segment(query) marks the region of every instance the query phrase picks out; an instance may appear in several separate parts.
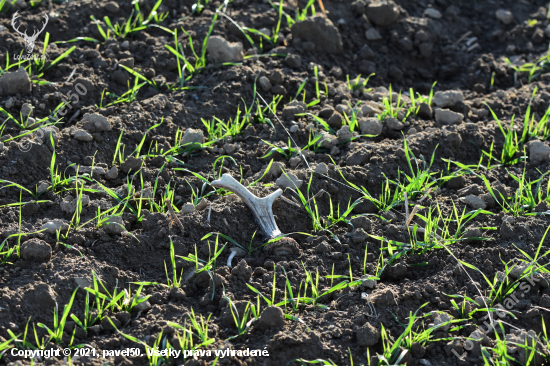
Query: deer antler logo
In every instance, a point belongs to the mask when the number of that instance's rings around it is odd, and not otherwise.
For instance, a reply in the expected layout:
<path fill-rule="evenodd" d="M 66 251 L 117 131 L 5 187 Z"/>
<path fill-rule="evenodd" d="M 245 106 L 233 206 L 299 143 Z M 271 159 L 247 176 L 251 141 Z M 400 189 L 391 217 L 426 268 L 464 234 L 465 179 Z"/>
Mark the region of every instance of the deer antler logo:
<path fill-rule="evenodd" d="M 27 35 L 27 31 L 23 32 L 19 31 L 19 27 L 16 27 L 15 21 L 20 17 L 16 11 L 12 17 L 12 21 L 11 23 L 13 28 L 18 34 L 22 36 L 24 40 L 26 45 L 26 49 L 27 53 L 31 54 L 34 48 L 36 39 L 45 28 L 47 24 L 49 19 L 47 15 L 48 14 L 44 14 L 45 21 L 41 30 L 34 30 L 32 36 Z"/>

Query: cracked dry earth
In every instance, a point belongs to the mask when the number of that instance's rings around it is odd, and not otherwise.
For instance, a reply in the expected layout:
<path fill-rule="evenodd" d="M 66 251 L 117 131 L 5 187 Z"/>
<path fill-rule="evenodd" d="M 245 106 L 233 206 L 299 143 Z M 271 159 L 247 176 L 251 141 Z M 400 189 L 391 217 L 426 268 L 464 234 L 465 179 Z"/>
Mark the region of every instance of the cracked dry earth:
<path fill-rule="evenodd" d="M 296 365 L 319 359 L 338 365 L 481 365 L 485 364 L 542 365 L 550 361 L 544 324 L 550 307 L 550 287 L 547 280 L 548 176 L 550 151 L 547 140 L 550 89 L 546 63 L 536 61 L 547 52 L 550 33 L 546 1 L 359 0 L 323 1 L 325 15 L 317 1 L 296 23 L 295 13 L 308 7 L 307 1 L 283 1 L 279 35 L 272 43 L 247 28 L 271 34 L 279 24 L 279 2 L 233 0 L 227 3 L 163 0 L 156 11 L 167 16 L 123 37 L 112 34 L 105 40 L 91 16 L 106 30 L 105 16 L 121 24 L 136 10 L 130 1 L 43 1 L 35 5 L 20 0 L 0 15 L 0 65 L 13 65 L 26 43 L 10 24 L 16 9 L 24 28 L 36 29 L 49 13 L 47 63 L 75 48 L 41 75 L 27 63 L 0 71 L 0 103 L 5 119 L 0 132 L 0 365 L 68 364 L 67 357 L 29 359 L 13 354 L 12 350 L 55 349 L 85 345 L 98 351 L 137 348 L 143 355 L 72 356 L 72 364 L 111 365 Z M 274 202 L 273 213 L 280 230 L 295 239 L 299 247 L 266 247 L 251 212 L 237 196 L 209 185 L 222 173 L 229 173 L 261 198 L 283 187 L 284 196 Z M 210 350 L 211 354 L 145 357 L 146 349 L 157 346 L 161 350 Z M 194 67 L 200 61 L 204 38 L 209 37 L 204 68 L 186 69 L 184 90 L 178 78 L 185 57 Z M 214 350 L 265 350 L 268 355 L 229 355 L 215 360 Z M 75 295 L 64 327 L 54 325 L 54 312 L 69 304 Z M 238 118 L 240 128 L 212 133 L 207 127 Z M 130 294 L 109 307 L 109 295 L 130 288 Z M 179 61 L 166 46 L 174 47 L 175 29 L 183 54 Z M 114 103 L 128 88 L 144 82 L 128 100 Z M 157 1 L 141 0 L 138 6 L 147 17 Z M 190 322 L 195 316 L 209 324 L 203 335 Z M 537 73 L 516 72 L 525 62 L 535 62 Z M 177 276 L 183 273 L 181 283 L 172 284 L 171 247 Z M 183 229 L 170 214 L 164 198 L 170 198 Z M 236 243 L 246 249 L 226 264 Z M 64 118 L 52 111 L 69 99 Z M 523 136 L 525 115 L 536 127 Z M 518 148 L 505 160 L 502 153 L 516 141 Z M 36 40 L 35 53 L 42 54 L 44 33 Z M 517 138 L 505 138 L 512 120 Z M 236 315 L 250 325 L 236 329 Z M 96 39 L 62 43 L 79 36 Z M 59 332 L 53 338 L 40 323 Z M 144 285 L 138 298 L 138 282 L 157 283 Z M 26 119 L 24 131 L 14 120 Z M 122 304 L 140 298 L 140 304 Z M 271 104 L 274 114 L 259 97 Z"/>

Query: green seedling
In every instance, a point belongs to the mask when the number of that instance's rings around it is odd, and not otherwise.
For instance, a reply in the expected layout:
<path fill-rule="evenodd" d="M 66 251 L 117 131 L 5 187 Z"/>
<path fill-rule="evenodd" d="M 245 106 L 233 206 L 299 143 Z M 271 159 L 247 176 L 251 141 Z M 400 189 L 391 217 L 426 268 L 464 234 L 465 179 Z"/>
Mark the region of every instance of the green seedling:
<path fill-rule="evenodd" d="M 38 323 L 37 326 L 46 329 L 50 337 L 48 342 L 52 342 L 58 344 L 63 344 L 63 334 L 67 319 L 71 310 L 73 303 L 75 297 L 78 290 L 78 287 L 73 293 L 69 302 L 69 303 L 64 306 L 63 311 L 60 319 L 59 317 L 58 310 L 58 306 L 57 301 L 54 312 L 53 325 L 53 330 L 48 327 L 42 323 Z M 74 339 L 74 331 L 73 335 L 69 344 L 70 347 Z"/>

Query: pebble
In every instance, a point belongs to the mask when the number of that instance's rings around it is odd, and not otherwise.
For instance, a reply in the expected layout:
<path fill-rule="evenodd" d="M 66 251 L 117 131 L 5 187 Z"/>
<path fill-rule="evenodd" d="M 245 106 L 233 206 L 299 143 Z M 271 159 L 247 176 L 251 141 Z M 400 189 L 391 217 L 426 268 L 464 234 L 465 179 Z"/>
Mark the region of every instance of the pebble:
<path fill-rule="evenodd" d="M 240 42 L 236 42 L 232 43 L 220 36 L 212 36 L 208 39 L 207 48 L 208 54 L 208 58 L 211 62 L 215 64 L 219 64 L 229 62 L 238 62 L 243 60 L 243 46 Z"/>
<path fill-rule="evenodd" d="M 319 163 L 315 168 L 315 172 L 316 172 L 322 175 L 327 175 L 328 173 L 328 166 L 324 163 Z"/>
<path fill-rule="evenodd" d="M 514 19 L 513 15 L 510 11 L 502 9 L 498 9 L 495 14 L 497 19 L 504 24 L 508 24 L 512 23 Z"/>
<path fill-rule="evenodd" d="M 115 166 L 114 166 L 106 172 L 105 177 L 107 179 L 112 180 L 117 178 L 118 176 L 118 168 Z"/>
<path fill-rule="evenodd" d="M 550 159 L 550 149 L 544 142 L 537 140 L 529 142 L 529 157 L 531 162 L 536 164 L 546 162 Z"/>
<path fill-rule="evenodd" d="M 382 133 L 383 127 L 382 123 L 380 122 L 378 118 L 370 117 L 372 118 L 368 118 L 360 120 L 359 125 L 361 133 L 365 135 L 379 135 Z"/>
<path fill-rule="evenodd" d="M 27 103 L 24 103 L 20 111 L 21 114 L 23 119 L 27 119 L 28 116 L 30 116 L 33 110 L 33 107 Z"/>
<path fill-rule="evenodd" d="M 105 8 L 106 11 L 113 14 L 117 14 L 119 11 L 119 6 L 116 2 L 112 1 L 106 4 L 104 8 Z"/>
<path fill-rule="evenodd" d="M 296 69 L 300 67 L 301 67 L 301 56 L 292 54 L 293 55 L 288 55 L 285 59 L 285 64 L 291 68 Z"/>
<path fill-rule="evenodd" d="M 106 232 L 112 234 L 121 234 L 125 229 L 123 225 L 123 221 L 121 217 L 119 216 L 112 216 L 104 222 L 101 228 Z"/>
<path fill-rule="evenodd" d="M 205 141 L 204 135 L 202 130 L 196 129 L 188 128 L 185 132 L 181 142 L 182 145 L 190 143 L 196 143 L 203 144 Z"/>
<path fill-rule="evenodd" d="M 404 124 L 400 122 L 400 121 L 393 117 L 388 117 L 384 119 L 384 122 L 388 128 L 388 129 L 393 130 L 401 130 L 404 128 Z"/>
<path fill-rule="evenodd" d="M 225 152 L 230 155 L 234 153 L 236 150 L 236 149 L 235 145 L 226 143 L 223 148 L 224 148 Z"/>
<path fill-rule="evenodd" d="M 44 231 L 51 234 L 55 234 L 58 230 L 62 231 L 66 231 L 69 227 L 69 223 L 65 220 L 61 219 L 54 219 L 56 220 L 51 220 L 47 222 L 41 226 L 41 230 L 46 230 Z"/>
<path fill-rule="evenodd" d="M 272 86 L 271 82 L 269 80 L 266 76 L 261 76 L 258 81 L 260 86 L 264 92 L 267 92 L 271 90 Z"/>
<path fill-rule="evenodd" d="M 101 115 L 96 113 L 92 114 L 86 113 L 83 118 L 84 123 L 83 128 L 88 131 L 95 132 L 109 131 L 113 128 L 107 118 Z"/>
<path fill-rule="evenodd" d="M 474 209 L 485 209 L 487 206 L 485 202 L 479 197 L 474 195 L 469 195 L 461 199 L 466 203 L 466 204 Z"/>
<path fill-rule="evenodd" d="M 399 17 L 400 12 L 397 6 L 394 1 L 388 0 L 377 0 L 370 2 L 366 8 L 365 13 L 369 21 L 374 24 L 381 26 L 388 26 L 395 22 Z"/>
<path fill-rule="evenodd" d="M 21 257 L 25 260 L 35 262 L 45 262 L 50 260 L 52 255 L 52 250 L 50 245 L 44 241 L 36 238 L 34 238 L 24 242 L 21 246 Z"/>
<path fill-rule="evenodd" d="M 381 40 L 382 38 L 382 37 L 378 31 L 373 27 L 365 31 L 365 35 L 366 39 L 370 41 L 374 41 Z"/>
<path fill-rule="evenodd" d="M 294 188 L 299 189 L 303 183 L 303 181 L 299 179 L 296 175 L 289 173 L 286 175 L 281 175 L 276 181 L 276 185 L 282 188 Z"/>
<path fill-rule="evenodd" d="M 425 120 L 431 120 L 433 117 L 433 113 L 432 109 L 430 105 L 426 103 L 421 103 L 420 105 L 417 113 L 418 117 L 419 117 Z"/>
<path fill-rule="evenodd" d="M 42 182 L 38 185 L 37 190 L 37 194 L 41 194 L 47 191 L 49 187 L 49 184 L 46 182 Z"/>
<path fill-rule="evenodd" d="M 339 31 L 327 17 L 320 15 L 306 18 L 304 21 L 294 23 L 291 29 L 292 35 L 294 39 L 298 38 L 315 44 L 315 48 L 321 51 L 332 54 L 340 54 L 343 50 L 343 43 Z"/>
<path fill-rule="evenodd" d="M 341 142 L 346 141 L 352 138 L 353 135 L 351 131 L 350 132 L 350 127 L 347 125 L 346 125 L 342 127 L 337 133 L 338 140 Z"/>
<path fill-rule="evenodd" d="M 436 108 L 435 111 L 435 118 L 436 122 L 446 125 L 450 125 L 463 123 L 462 122 L 464 117 L 463 114 L 455 112 L 445 109 Z"/>
<path fill-rule="evenodd" d="M 436 92 L 434 96 L 432 101 L 435 106 L 444 108 L 447 107 L 451 107 L 458 103 L 463 101 L 464 97 L 462 91 L 456 90 L 450 90 L 446 91 L 440 91 Z"/>
<path fill-rule="evenodd" d="M 180 213 L 184 215 L 192 213 L 195 211 L 195 206 L 191 203 L 185 203 L 180 211 Z"/>
<path fill-rule="evenodd" d="M 357 345 L 364 347 L 369 347 L 373 346 L 379 342 L 380 336 L 380 330 L 375 327 L 368 322 L 364 322 L 366 323 L 356 331 L 357 341 Z"/>
<path fill-rule="evenodd" d="M 5 95 L 25 94 L 30 93 L 31 89 L 31 82 L 29 76 L 24 68 L 20 67 L 17 71 L 4 73 L 0 78 L 0 96 Z M 6 108 L 9 108 L 6 103 Z M 12 103 L 13 106 L 13 100 Z"/>
<path fill-rule="evenodd" d="M 431 8 L 429 8 L 424 11 L 424 16 L 427 17 L 434 19 L 440 19 L 442 18 L 442 14 L 437 9 Z"/>
<path fill-rule="evenodd" d="M 93 140 L 93 136 L 91 134 L 86 131 L 82 129 L 75 130 L 74 137 L 76 140 L 88 142 Z"/>
<path fill-rule="evenodd" d="M 60 206 L 61 210 L 67 213 L 71 214 L 75 212 L 77 207 L 78 202 L 78 198 L 74 198 L 70 195 L 69 194 L 60 204 Z M 80 201 L 83 208 L 89 205 L 90 201 L 90 199 L 88 195 L 83 194 Z"/>
<path fill-rule="evenodd" d="M 305 103 L 295 100 L 286 105 L 283 109 L 282 115 L 283 119 L 289 119 L 293 118 L 297 114 L 303 113 L 307 110 L 307 106 Z"/>
<path fill-rule="evenodd" d="M 297 125 L 292 125 L 289 130 L 291 133 L 295 133 L 298 132 L 299 128 Z"/>
<path fill-rule="evenodd" d="M 259 318 L 258 322 L 255 327 L 259 329 L 268 329 L 276 327 L 284 327 L 284 314 L 281 308 L 277 306 L 269 306 L 261 312 L 260 318 Z"/>

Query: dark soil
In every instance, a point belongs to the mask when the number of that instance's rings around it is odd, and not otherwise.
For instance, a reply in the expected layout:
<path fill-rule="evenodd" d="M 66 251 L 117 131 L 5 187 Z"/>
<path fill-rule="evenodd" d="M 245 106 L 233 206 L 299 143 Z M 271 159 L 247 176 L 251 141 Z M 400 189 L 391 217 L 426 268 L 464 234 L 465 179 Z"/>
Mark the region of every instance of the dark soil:
<path fill-rule="evenodd" d="M 309 143 L 308 123 L 316 123 L 311 116 L 283 117 L 283 108 L 292 100 L 306 77 L 306 104 L 315 99 L 315 65 L 319 71 L 320 88 L 329 92 L 306 111 L 328 120 L 338 105 L 380 103 L 389 90 L 428 94 L 436 80 L 434 91 L 461 90 L 465 99 L 446 107 L 465 116 L 461 123 L 448 126 L 436 121 L 430 106 L 422 116 L 408 116 L 402 130 L 391 130 L 386 122 L 378 137 L 361 137 L 305 155 L 311 168 L 323 163 L 329 168 L 326 175 L 313 174 L 309 196 L 326 191 L 315 198 L 322 217 L 328 216 L 331 205 L 341 211 L 363 195 L 348 184 L 365 187 L 372 196 L 380 199 L 386 178 L 403 182 L 410 169 L 404 145 L 404 135 L 418 165 L 429 164 L 436 179 L 458 170 L 449 160 L 475 166 L 461 178 L 440 181 L 422 202 L 412 225 L 426 226 L 421 217 L 440 209 L 444 218 L 473 210 L 461 200 L 467 195 L 485 196 L 486 210 L 468 223 L 468 228 L 478 228 L 484 240 L 464 239 L 442 248 L 409 251 L 387 263 L 375 288 L 363 284 L 329 293 L 318 300 L 324 307 L 302 306 L 294 313 L 290 304 L 281 308 L 299 320 L 285 318 L 284 323 L 254 321 L 242 337 L 227 339 L 238 334 L 225 296 L 230 297 L 242 315 L 247 300 L 255 305 L 258 298 L 251 285 L 271 300 L 274 276 L 276 303 L 288 298 L 287 277 L 295 295 L 306 280 L 305 267 L 314 277 L 318 270 L 320 292 L 339 282 L 374 274 L 381 262 L 392 257 L 377 237 L 408 244 L 411 236 L 404 227 L 406 206 L 401 203 L 386 211 L 364 200 L 348 217 L 369 214 L 368 238 L 351 236 L 352 225 L 341 222 L 327 231 L 313 230 L 311 217 L 304 209 L 279 198 L 272 207 L 280 231 L 291 234 L 299 245 L 299 254 L 275 256 L 263 248 L 232 260 L 232 269 L 225 265 L 234 244 L 219 236 L 220 245 L 228 243 L 209 275 L 205 271 L 182 282 L 180 289 L 152 285 L 142 288 L 151 306 L 138 313 L 109 312 L 102 315 L 118 322 L 119 331 L 152 345 L 159 336 L 176 346 L 182 333 L 168 323 L 188 324 L 191 311 L 210 319 L 208 333 L 216 342 L 200 349 L 268 350 L 269 357 L 230 356 L 219 359 L 221 365 L 285 365 L 294 359 L 329 359 L 340 365 L 366 365 L 370 357 L 384 353 L 381 326 L 393 342 L 402 334 L 409 316 L 417 310 L 428 329 L 443 312 L 459 318 L 449 295 L 466 295 L 473 298 L 488 294 L 489 287 L 479 271 L 459 265 L 457 259 L 472 264 L 491 280 L 512 260 L 534 258 L 547 228 L 546 177 L 541 182 L 543 202 L 529 215 L 510 216 L 490 197 L 484 179 L 511 197 L 520 185 L 511 174 L 534 181 L 549 169 L 549 159 L 484 169 L 475 168 L 485 150 L 500 158 L 505 140 L 488 107 L 508 126 L 514 114 L 517 127 L 522 124 L 529 102 L 537 122 L 543 117 L 550 101 L 550 75 L 543 72 L 529 84 L 528 75 L 516 74 L 504 57 L 517 64 L 536 60 L 548 50 L 546 1 L 396 1 L 400 17 L 387 26 L 374 25 L 382 38 L 367 41 L 365 31 L 372 28 L 364 12 L 369 1 L 322 1 L 342 40 L 341 50 L 331 54 L 324 40 L 296 39 L 283 16 L 278 44 L 263 43 L 264 53 L 233 65 L 213 65 L 196 74 L 185 85 L 199 88 L 171 92 L 165 85 L 178 79 L 176 58 L 165 46 L 174 46 L 173 36 L 153 26 L 125 38 L 110 39 L 103 44 L 83 41 L 48 46 L 47 58 L 50 62 L 74 45 L 77 49 L 39 78 L 52 84 L 33 83 L 30 93 L 0 94 L 0 106 L 16 117 L 25 103 L 33 106 L 36 120 L 46 117 L 81 84 L 87 88 L 60 123 L 54 165 L 64 177 L 75 176 L 71 163 L 110 170 L 114 159 L 119 172 L 115 180 L 94 172 L 86 181 L 90 202 L 82 209 L 78 231 L 72 226 L 65 239 L 39 229 L 54 219 L 73 220 L 73 214 L 61 210 L 62 201 L 75 196 L 74 185 L 46 191 L 37 198 L 5 182 L 0 192 L 0 253 L 20 244 L 22 253 L 0 258 L 0 344 L 16 335 L 21 339 L 28 326 L 27 342 L 36 345 L 34 328 L 40 340 L 48 334 L 40 322 L 53 329 L 53 313 L 57 303 L 60 314 L 78 285 L 92 281 L 94 271 L 109 291 L 126 289 L 132 281 L 166 283 L 166 267 L 171 276 L 170 242 L 177 256 L 195 255 L 207 261 L 214 248 L 215 235 L 202 239 L 209 233 L 223 233 L 245 247 L 259 248 L 263 243 L 249 208 L 233 195 L 209 194 L 209 204 L 189 214 L 179 214 L 183 232 L 169 214 L 160 213 L 146 201 L 136 216 L 138 199 L 121 215 L 126 232 L 114 233 L 96 223 L 95 217 L 118 203 L 97 184 L 115 190 L 129 182 L 138 190 L 156 185 L 155 202 L 160 205 L 165 189 L 174 190 L 176 209 L 180 210 L 204 184 L 191 171 L 211 180 L 219 149 L 237 147 L 221 170 L 249 183 L 259 178 L 272 157 L 284 169 L 302 179 L 304 195 L 312 173 L 304 163 L 276 153 L 264 158 L 270 149 L 262 140 L 285 147 L 291 125 L 298 129 L 290 135 L 300 148 Z M 120 9 L 113 15 L 107 1 L 45 2 L 19 10 L 24 27 L 38 28 L 44 11 L 51 15 L 45 31 L 50 32 L 50 43 L 80 37 L 102 38 L 89 16 L 121 22 L 132 13 L 131 1 L 116 1 Z M 15 182 L 33 192 L 43 182 L 51 185 L 51 143 L 14 137 L 23 133 L 13 121 L 8 121 L 1 136 L 0 180 Z M 429 343 L 412 345 L 400 363 L 411 365 L 483 365 L 480 349 L 469 350 L 464 340 L 487 321 L 479 311 L 457 330 L 438 328 Z M 268 103 L 278 94 L 284 97 L 270 123 L 262 123 L 255 106 L 251 112 L 253 122 L 238 136 L 189 153 L 172 154 L 176 160 L 156 154 L 177 146 L 176 134 L 191 128 L 207 133 L 203 122 L 216 117 L 225 122 L 252 105 L 258 92 Z M 169 12 L 161 26 L 176 30 L 186 55 L 193 55 L 182 26 L 192 38 L 198 54 L 220 2 L 210 2 L 200 14 L 192 14 L 193 1 L 164 0 L 158 13 Z M 524 292 L 503 325 L 506 335 L 516 328 L 541 334 L 550 304 L 550 287 L 540 280 Z M 61 344 L 47 347 L 67 347 L 75 328 L 73 345 L 86 344 L 98 351 L 145 347 L 116 332 L 105 319 L 84 331 L 69 318 Z M 233 0 L 225 12 L 242 27 L 273 29 L 278 22 L 277 12 L 266 2 Z M 134 102 L 98 108 L 104 90 L 121 96 L 135 78 L 116 65 L 130 58 L 134 69 L 159 83 L 159 90 L 145 84 Z M 0 66 L 24 50 L 25 42 L 11 27 L 12 9 L 0 17 Z M 113 127 L 108 131 L 90 131 L 93 142 L 73 139 L 74 130 L 83 126 L 85 113 L 104 115 Z M 254 56 L 253 49 L 237 27 L 220 15 L 211 34 L 243 44 L 245 55 Z M 76 364 L 148 365 L 146 356 L 77 357 Z M 113 158 L 120 134 L 127 158 L 146 135 L 140 158 L 141 175 Z M 212 365 L 215 356 L 185 358 L 167 358 L 174 365 Z M 278 172 L 263 179 L 252 191 L 262 197 L 274 191 Z M 70 312 L 83 319 L 86 291 L 79 288 Z M 375 73 L 364 89 L 349 91 L 346 80 Z M 11 355 L 9 348 L 0 358 L 0 364 L 30 364 L 30 360 Z M 512 11 L 513 21 L 505 25 L 494 16 L 499 8 Z M 176 256 L 178 272 L 192 270 L 195 264 Z M 275 88 L 263 90 L 255 81 L 265 75 Z M 443 18 L 433 19 L 423 15 L 428 7 L 439 10 Z M 149 15 L 153 0 L 139 1 L 142 11 Z M 494 332 L 488 332 L 487 348 L 497 345 Z M 38 37 L 34 53 L 42 52 L 44 33 Z M 548 237 L 542 242 L 539 258 L 550 248 Z M 294 16 L 293 4 L 284 3 L 285 12 Z M 410 212 L 423 193 L 410 198 Z M 51 358 L 45 364 L 62 364 L 63 358 Z M 521 360 L 521 350 L 514 349 L 511 357 Z M 286 189 L 284 196 L 291 199 L 298 196 Z M 262 312 L 268 306 L 260 297 Z M 330 274 L 346 276 L 331 280 Z M 207 184 L 203 193 L 214 191 Z"/>

